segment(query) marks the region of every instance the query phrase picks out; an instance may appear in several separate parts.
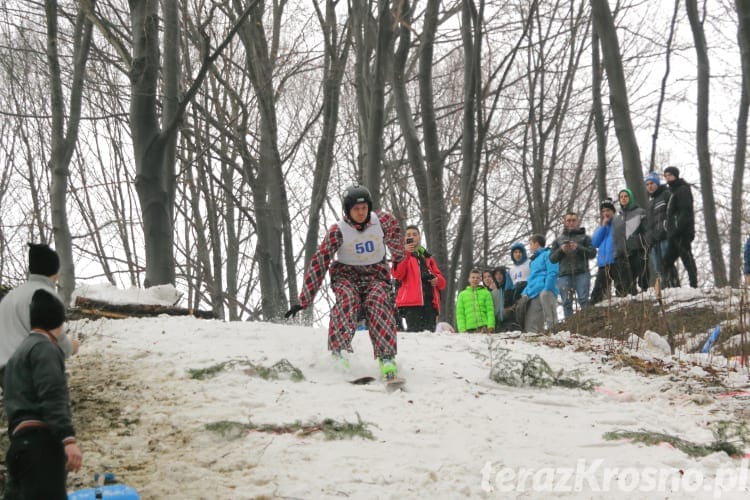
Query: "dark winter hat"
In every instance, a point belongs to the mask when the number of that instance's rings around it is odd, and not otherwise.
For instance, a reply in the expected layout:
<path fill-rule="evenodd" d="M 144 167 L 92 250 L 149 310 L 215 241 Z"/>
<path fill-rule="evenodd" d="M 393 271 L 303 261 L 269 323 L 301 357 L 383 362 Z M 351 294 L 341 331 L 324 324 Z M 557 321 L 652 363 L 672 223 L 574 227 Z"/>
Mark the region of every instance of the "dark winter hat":
<path fill-rule="evenodd" d="M 669 166 L 664 169 L 664 174 L 668 173 L 673 175 L 677 178 L 681 177 L 680 176 L 680 171 L 677 167 L 671 166 Z"/>
<path fill-rule="evenodd" d="M 33 295 L 30 306 L 30 324 L 31 328 L 39 328 L 48 331 L 52 330 L 62 325 L 65 320 L 65 308 L 61 301 L 56 297 L 44 289 L 38 289 Z"/>
<path fill-rule="evenodd" d="M 60 265 L 58 254 L 46 244 L 40 244 L 28 243 L 29 249 L 29 273 L 47 276 L 52 276 L 58 273 Z"/>
<path fill-rule="evenodd" d="M 609 209 L 613 212 L 617 211 L 616 210 L 613 201 L 608 198 L 600 202 L 600 211 L 605 208 Z"/>
<path fill-rule="evenodd" d="M 660 179 L 658 174 L 654 172 L 650 172 L 645 178 L 644 181 L 645 183 L 650 182 L 652 182 L 658 186 L 660 185 Z"/>

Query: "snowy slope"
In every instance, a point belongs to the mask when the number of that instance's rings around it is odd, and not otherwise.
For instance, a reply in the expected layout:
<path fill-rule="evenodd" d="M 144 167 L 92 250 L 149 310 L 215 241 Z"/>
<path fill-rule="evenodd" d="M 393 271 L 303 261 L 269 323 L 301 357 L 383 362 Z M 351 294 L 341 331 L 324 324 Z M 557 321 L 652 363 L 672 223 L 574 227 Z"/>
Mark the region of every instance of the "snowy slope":
<path fill-rule="evenodd" d="M 230 323 L 182 318 L 161 317 L 152 319 L 77 321 L 69 326 L 83 340 L 80 353 L 67 363 L 72 384 L 101 384 L 95 389 L 120 401 L 123 410 L 119 427 L 104 432 L 79 433 L 85 468 L 68 483 L 82 484 L 96 471 L 112 471 L 147 498 L 209 498 L 213 499 L 286 498 L 549 498 L 553 495 L 565 498 L 747 498 L 750 486 L 749 462 L 718 453 L 696 459 L 668 446 L 649 446 L 602 439 L 605 432 L 622 429 L 664 432 L 702 443 L 712 441 L 711 426 L 721 420 L 736 419 L 739 411 L 748 408 L 746 372 L 733 377 L 739 395 L 723 396 L 712 389 L 687 395 L 673 376 L 646 377 L 603 360 L 600 354 L 568 348 L 552 348 L 508 335 L 399 334 L 399 368 L 408 381 L 408 392 L 387 393 L 381 384 L 354 387 L 345 380 L 378 373 L 366 331 L 356 334 L 351 370 L 346 374 L 330 362 L 324 329 L 259 323 Z M 596 379 L 600 389 L 590 392 L 561 388 L 518 388 L 499 385 L 489 379 L 489 342 L 510 350 L 515 359 L 538 353 L 555 369 L 582 369 L 584 377 Z M 367 422 L 375 439 L 325 440 L 319 432 L 303 436 L 249 432 L 227 437 L 205 429 L 205 425 L 225 420 L 268 425 L 325 420 Z M 305 381 L 265 380 L 245 373 L 242 360 L 268 366 L 284 358 L 303 371 Z M 188 371 L 228 361 L 239 362 L 202 381 L 190 378 Z"/>

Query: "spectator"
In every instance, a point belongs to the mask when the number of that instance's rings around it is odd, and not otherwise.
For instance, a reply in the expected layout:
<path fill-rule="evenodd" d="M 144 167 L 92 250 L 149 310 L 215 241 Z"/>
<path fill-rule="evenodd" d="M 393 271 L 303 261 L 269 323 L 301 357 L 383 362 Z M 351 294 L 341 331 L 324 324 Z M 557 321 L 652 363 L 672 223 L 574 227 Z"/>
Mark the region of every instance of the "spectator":
<path fill-rule="evenodd" d="M 743 266 L 745 281 L 746 285 L 750 286 L 750 236 L 749 236 L 744 246 L 744 261 Z"/>
<path fill-rule="evenodd" d="M 592 237 L 592 245 L 598 249 L 597 258 L 597 263 L 598 269 L 590 299 L 590 304 L 595 304 L 610 296 L 611 288 L 611 284 L 613 280 L 615 257 L 613 236 L 612 229 L 612 223 L 615 212 L 614 204 L 611 199 L 607 199 L 601 202 L 600 207 L 601 220 L 600 225 L 594 233 Z"/>
<path fill-rule="evenodd" d="M 535 333 L 544 330 L 551 330 L 557 322 L 557 315 L 556 311 L 558 290 L 557 285 L 557 280 L 559 272 L 559 264 L 550 262 L 550 249 L 545 248 L 546 241 L 544 235 L 536 234 L 529 239 L 529 248 L 532 253 L 529 278 L 523 293 L 524 301 L 526 302 L 524 318 L 524 331 Z"/>
<path fill-rule="evenodd" d="M 502 309 L 498 315 L 496 312 L 496 317 L 495 332 L 508 331 L 514 329 L 513 302 L 514 297 L 512 288 L 510 281 L 507 277 L 508 273 L 508 269 L 504 266 L 493 268 L 492 274 L 498 290 L 498 297 L 501 297 Z"/>
<path fill-rule="evenodd" d="M 666 228 L 668 241 L 667 250 L 664 260 L 664 268 L 668 271 L 673 269 L 679 256 L 688 275 L 690 287 L 697 288 L 697 267 L 691 251 L 691 244 L 695 236 L 693 198 L 690 185 L 680 178 L 680 172 L 677 167 L 671 166 L 664 169 L 664 177 L 668 184 L 672 193 L 667 205 L 666 218 Z M 675 271 L 675 276 L 673 280 L 677 280 Z"/>
<path fill-rule="evenodd" d="M 673 273 L 666 273 L 664 267 L 664 258 L 666 254 L 668 242 L 665 226 L 666 222 L 666 210 L 671 193 L 667 185 L 661 185 L 658 174 L 651 172 L 645 178 L 645 185 L 650 197 L 650 201 L 646 214 L 645 241 L 649 251 L 649 260 L 654 278 L 659 280 L 660 288 L 666 288 L 676 285 L 670 281 Z"/>
<path fill-rule="evenodd" d="M 493 301 L 493 308 L 496 320 L 496 326 L 497 322 L 498 308 L 502 315 L 502 309 L 503 299 L 501 294 L 502 292 L 498 287 L 491 270 L 484 270 L 482 273 L 482 283 L 485 288 L 490 291 Z"/>
<path fill-rule="evenodd" d="M 530 264 L 525 247 L 522 243 L 518 242 L 511 245 L 510 255 L 512 264 L 509 268 L 509 274 L 510 282 L 513 292 L 513 301 L 515 302 L 521 295 L 526 284 L 530 271 Z"/>
<path fill-rule="evenodd" d="M 29 244 L 28 258 L 29 272 L 28 280 L 23 284 L 11 290 L 0 302 L 0 384 L 4 383 L 3 371 L 8 360 L 28 335 L 31 329 L 29 313 L 29 305 L 36 290 L 43 289 L 57 297 L 55 286 L 58 278 L 59 266 L 59 258 L 57 253 L 46 244 Z M 64 331 L 60 334 L 59 345 L 66 357 L 77 352 L 79 342 L 70 340 Z"/>
<path fill-rule="evenodd" d="M 482 273 L 482 280 L 484 287 L 489 290 L 493 300 L 493 308 L 495 319 L 495 330 L 496 332 L 498 327 L 503 321 L 504 295 L 504 291 L 495 280 L 492 270 L 484 270 Z"/>
<path fill-rule="evenodd" d="M 465 289 L 459 293 L 457 300 L 456 307 L 457 331 L 460 333 L 491 333 L 494 331 L 495 321 L 493 300 L 490 291 L 481 285 L 481 275 L 480 271 L 476 269 L 471 269 L 468 279 L 469 284 Z"/>
<path fill-rule="evenodd" d="M 615 251 L 615 289 L 618 296 L 624 296 L 628 294 L 635 295 L 637 291 L 636 284 L 640 285 L 642 290 L 646 290 L 648 286 L 646 270 L 645 247 L 643 236 L 644 230 L 645 210 L 635 204 L 630 189 L 625 188 L 620 191 L 618 196 L 621 208 L 620 212 L 613 218 L 613 236 Z"/>
<path fill-rule="evenodd" d="M 559 264 L 558 288 L 562 297 L 564 316 L 567 320 L 573 313 L 573 295 L 577 297 L 579 307 L 582 309 L 588 305 L 591 276 L 588 262 L 596 256 L 597 250 L 593 247 L 591 238 L 586 234 L 585 229 L 580 227 L 580 221 L 576 212 L 568 212 L 564 217 L 564 231 L 553 243 L 551 248 L 550 261 Z"/>
<path fill-rule="evenodd" d="M 373 211 L 371 194 L 366 187 L 356 184 L 346 188 L 342 197 L 343 216 L 341 220 L 331 226 L 311 260 L 304 278 L 304 285 L 299 295 L 299 304 L 292 306 L 284 316 L 288 318 L 310 306 L 330 266 L 331 288 L 335 296 L 335 302 L 330 314 L 328 337 L 328 347 L 334 356 L 334 360 L 346 369 L 349 365 L 342 352 L 352 352 L 351 344 L 360 311 L 364 309 L 374 355 L 378 359 L 383 378 L 390 379 L 396 377 L 397 329 L 391 292 L 390 269 L 386 262 L 386 247 L 390 250 L 395 266 L 404 259 L 403 244 L 397 219 L 389 212 Z"/>
<path fill-rule="evenodd" d="M 7 362 L 5 372 L 4 405 L 9 425 L 10 446 L 7 453 L 6 462 L 11 481 L 16 485 L 19 498 L 30 499 L 67 499 L 66 480 L 67 472 L 79 470 L 82 464 L 82 454 L 76 442 L 70 407 L 65 371 L 65 356 L 59 345 L 65 316 L 65 308 L 58 298 L 43 288 L 35 290 L 30 301 L 29 314 L 30 332 Z"/>
<path fill-rule="evenodd" d="M 421 235 L 419 229 L 413 225 L 409 225 L 405 231 L 405 258 L 401 263 L 393 264 L 392 272 L 393 276 L 399 283 L 396 299 L 396 305 L 402 318 L 406 321 L 407 331 L 413 332 L 426 331 L 434 332 L 440 308 L 440 291 L 445 288 L 446 282 L 433 257 L 421 244 Z"/>

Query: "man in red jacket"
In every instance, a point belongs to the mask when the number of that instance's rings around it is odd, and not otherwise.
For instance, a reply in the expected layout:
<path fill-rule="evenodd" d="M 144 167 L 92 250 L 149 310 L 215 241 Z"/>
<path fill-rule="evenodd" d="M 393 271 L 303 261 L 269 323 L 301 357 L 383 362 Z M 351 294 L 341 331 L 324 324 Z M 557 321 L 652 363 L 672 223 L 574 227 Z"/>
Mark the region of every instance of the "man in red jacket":
<path fill-rule="evenodd" d="M 421 244 L 421 235 L 417 226 L 411 225 L 406 227 L 405 238 L 405 259 L 401 262 L 394 262 L 392 272 L 393 276 L 400 283 L 396 297 L 396 305 L 402 318 L 406 319 L 407 331 L 411 332 L 426 331 L 435 331 L 437 318 L 440 307 L 440 290 L 445 288 L 446 282 L 434 259 Z"/>
<path fill-rule="evenodd" d="M 400 262 L 403 258 L 403 247 L 398 220 L 390 212 L 373 210 L 371 194 L 366 187 L 357 184 L 347 187 L 342 197 L 343 217 L 331 226 L 311 260 L 304 278 L 304 285 L 299 295 L 299 305 L 293 305 L 285 315 L 288 319 L 310 306 L 325 277 L 326 271 L 330 273 L 332 290 L 336 299 L 330 314 L 328 348 L 345 367 L 348 363 L 341 353 L 352 352 L 351 344 L 360 311 L 364 310 L 375 357 L 379 360 L 382 376 L 387 379 L 393 378 L 398 374 L 395 359 L 397 348 L 397 328 L 391 292 L 389 267 L 386 258 L 386 250 L 390 251 L 393 261 Z"/>

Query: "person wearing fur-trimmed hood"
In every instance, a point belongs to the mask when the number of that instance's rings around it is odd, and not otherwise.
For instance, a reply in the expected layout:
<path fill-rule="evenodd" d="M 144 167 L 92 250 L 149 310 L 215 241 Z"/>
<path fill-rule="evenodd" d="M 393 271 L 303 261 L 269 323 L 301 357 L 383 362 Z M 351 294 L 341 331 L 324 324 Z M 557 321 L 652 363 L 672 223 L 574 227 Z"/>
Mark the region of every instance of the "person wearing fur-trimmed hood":
<path fill-rule="evenodd" d="M 646 262 L 646 247 L 644 235 L 645 210 L 635 204 L 632 192 L 629 188 L 624 188 L 619 191 L 618 195 L 620 206 L 620 210 L 613 220 L 613 237 L 615 249 L 615 289 L 618 296 L 624 296 L 628 294 L 635 295 L 637 291 L 636 285 L 640 286 L 642 290 L 647 290 L 648 284 Z"/>

